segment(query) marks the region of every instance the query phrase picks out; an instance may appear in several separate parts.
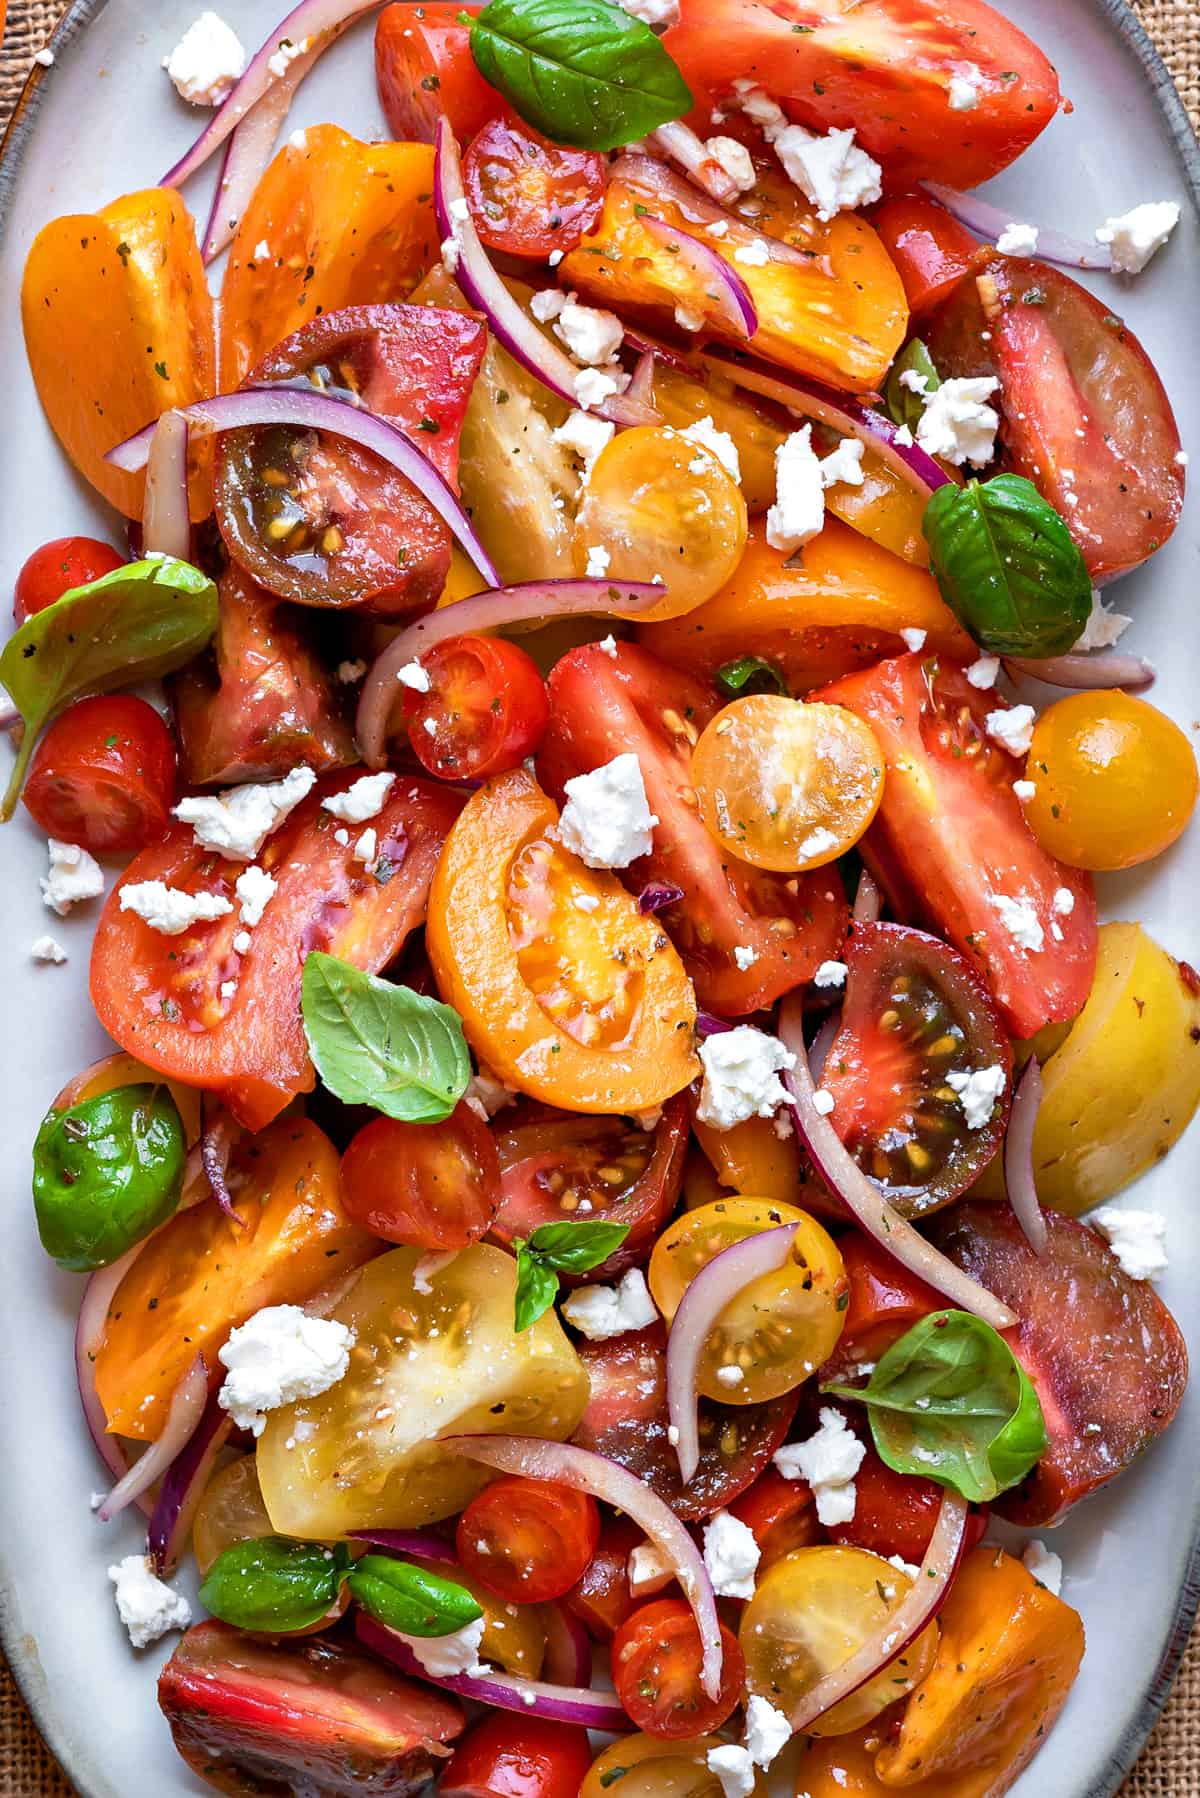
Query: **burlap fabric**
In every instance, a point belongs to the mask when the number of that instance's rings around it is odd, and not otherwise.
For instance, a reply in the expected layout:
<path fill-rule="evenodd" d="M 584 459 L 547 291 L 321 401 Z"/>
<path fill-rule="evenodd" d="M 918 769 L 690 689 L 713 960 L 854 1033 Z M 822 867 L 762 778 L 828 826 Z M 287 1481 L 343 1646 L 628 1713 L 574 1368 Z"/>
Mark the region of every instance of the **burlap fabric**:
<path fill-rule="evenodd" d="M 1140 1761 L 1123 1788 L 1119 1798 L 1200 1798 L 1200 1631 L 1187 1654 L 1170 1699 Z M 0 1798 L 73 1798 L 73 1792 L 42 1740 L 0 1658 Z M 1134 0 L 1136 7 L 1167 63 L 1195 124 L 1200 130 L 1200 0 Z M 46 41 L 62 9 L 57 0 L 11 0 L 0 55 L 0 126 L 2 130 L 36 53 Z"/>

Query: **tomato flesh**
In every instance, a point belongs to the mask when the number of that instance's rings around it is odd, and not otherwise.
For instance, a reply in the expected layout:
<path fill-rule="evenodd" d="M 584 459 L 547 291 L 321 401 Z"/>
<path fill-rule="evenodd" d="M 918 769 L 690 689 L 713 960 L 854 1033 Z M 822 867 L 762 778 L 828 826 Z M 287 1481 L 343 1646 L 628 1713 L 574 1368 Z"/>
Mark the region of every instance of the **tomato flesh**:
<path fill-rule="evenodd" d="M 920 195 L 911 194 L 887 199 L 872 213 L 872 222 L 900 274 L 914 320 L 947 300 L 972 268 L 980 248 L 978 241 L 939 204 Z"/>
<path fill-rule="evenodd" d="M 638 1608 L 619 1628 L 612 1647 L 612 1676 L 619 1700 L 634 1724 L 648 1734 L 671 1739 L 687 1739 L 717 1728 L 730 1715 L 740 1698 L 746 1666 L 737 1640 L 721 1626 L 723 1661 L 720 1693 L 715 1699 L 708 1697 L 699 1683 L 702 1651 L 697 1625 L 688 1605 L 671 1598 Z"/>
<path fill-rule="evenodd" d="M 594 1497 L 546 1482 L 507 1476 L 494 1482 L 471 1500 L 459 1520 L 455 1539 L 461 1564 L 489 1589 L 508 1602 L 524 1604 L 546 1602 L 564 1596 L 583 1575 L 592 1558 L 600 1533 L 600 1514 Z"/>
<path fill-rule="evenodd" d="M 162 836 L 170 824 L 170 809 L 175 797 L 176 757 L 173 739 L 155 709 L 142 699 L 121 693 L 77 701 L 53 722 L 35 750 L 23 793 L 24 804 L 39 827 L 50 837 L 77 844 L 96 854 L 133 852 Z"/>
<path fill-rule="evenodd" d="M 393 137 L 401 142 L 434 143 L 438 118 L 448 117 L 460 142 L 467 142 L 500 104 L 499 97 L 479 73 L 469 49 L 469 24 L 461 23 L 464 12 L 473 17 L 481 8 L 477 5 L 462 6 L 457 0 L 427 0 L 418 8 L 407 2 L 386 7 L 380 15 L 375 38 L 376 81 L 383 111 Z"/>
<path fill-rule="evenodd" d="M 552 252 L 572 250 L 594 225 L 601 211 L 607 172 L 606 159 L 599 154 L 555 144 L 516 118 L 501 116 L 491 118 L 471 141 L 462 161 L 464 188 L 478 234 L 490 249 L 543 262 Z"/>
<path fill-rule="evenodd" d="M 599 1538 L 587 1568 L 563 1600 L 567 1609 L 582 1622 L 592 1638 L 607 1642 L 636 1606 L 628 1576 L 630 1555 L 645 1539 L 643 1532 L 625 1516 L 610 1516 L 602 1520 Z"/>
<path fill-rule="evenodd" d="M 500 638 L 463 636 L 443 640 L 420 659 L 429 686 L 427 691 L 405 690 L 405 717 L 414 754 L 430 773 L 449 779 L 480 779 L 515 768 L 539 747 L 550 713 L 544 682 L 533 658 L 517 645 Z"/>
<path fill-rule="evenodd" d="M 483 1237 L 492 1221 L 500 1198 L 500 1166 L 489 1131 L 465 1103 L 460 1103 L 445 1121 L 433 1128 L 379 1116 L 356 1134 L 342 1158 L 343 1199 L 349 1216 L 384 1240 L 436 1250 L 455 1250 Z"/>
<path fill-rule="evenodd" d="M 837 1240 L 849 1286 L 849 1300 L 844 1316 L 843 1332 L 833 1358 L 821 1372 L 822 1384 L 835 1384 L 853 1380 L 864 1363 L 875 1363 L 888 1348 L 921 1318 L 944 1307 L 944 1300 L 934 1289 L 910 1273 L 875 1240 L 856 1230 L 843 1235 Z"/>
<path fill-rule="evenodd" d="M 68 590 L 87 584 L 124 565 L 127 559 L 105 541 L 83 536 L 67 536 L 46 542 L 30 555 L 20 569 L 15 582 L 13 610 L 17 625 L 54 603 Z"/>
<path fill-rule="evenodd" d="M 437 1788 L 441 1798 L 577 1798 L 591 1761 L 591 1749 L 584 1729 L 539 1717 L 516 1717 L 510 1712 L 495 1712 L 474 1724 L 458 1744 Z"/>

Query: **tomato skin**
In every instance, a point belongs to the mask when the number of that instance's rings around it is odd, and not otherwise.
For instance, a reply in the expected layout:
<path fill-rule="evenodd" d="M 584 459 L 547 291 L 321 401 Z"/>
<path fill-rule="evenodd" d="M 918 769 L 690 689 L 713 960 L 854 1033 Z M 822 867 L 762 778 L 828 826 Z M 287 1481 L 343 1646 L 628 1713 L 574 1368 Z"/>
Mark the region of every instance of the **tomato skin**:
<path fill-rule="evenodd" d="M 465 1103 L 459 1103 L 449 1117 L 435 1128 L 379 1116 L 357 1133 L 342 1158 L 343 1194 L 347 1212 L 360 1225 L 388 1241 L 433 1250 L 459 1249 L 483 1237 L 500 1201 L 500 1169 L 489 1130 Z"/>
<path fill-rule="evenodd" d="M 539 747 L 549 716 L 549 705 L 540 671 L 530 655 L 517 645 L 500 638 L 466 635 L 442 640 L 420 659 L 431 686 L 426 693 L 405 689 L 404 710 L 412 748 L 421 764 L 432 774 L 447 779 L 483 779 L 516 767 Z"/>
<path fill-rule="evenodd" d="M 496 1479 L 468 1504 L 457 1523 L 456 1542 L 458 1556 L 466 1570 L 500 1598 L 512 1603 L 540 1603 L 563 1597 L 583 1575 L 592 1558 L 600 1533 L 600 1510 L 591 1495 L 549 1483 L 513 1476 Z"/>
<path fill-rule="evenodd" d="M 861 1359 L 877 1359 L 886 1348 L 917 1321 L 942 1307 L 943 1301 L 938 1292 L 904 1268 L 873 1238 L 856 1231 L 838 1238 L 850 1293 L 838 1353 L 851 1345 L 862 1351 Z"/>
<path fill-rule="evenodd" d="M 84 536 L 68 536 L 45 542 L 27 558 L 17 575 L 14 590 L 13 613 L 17 625 L 54 603 L 72 588 L 90 583 L 124 565 L 127 559 L 105 541 Z"/>
<path fill-rule="evenodd" d="M 492 117 L 474 137 L 463 158 L 464 189 L 478 233 L 485 245 L 497 251 L 544 262 L 553 251 L 572 251 L 600 217 L 608 162 L 600 154 L 555 144 L 516 117 Z"/>
<path fill-rule="evenodd" d="M 510 1712 L 495 1712 L 475 1724 L 460 1741 L 438 1784 L 439 1798 L 576 1798 L 593 1757 L 584 1729 L 538 1717 L 516 1717 Z"/>
<path fill-rule="evenodd" d="M 911 194 L 885 199 L 872 213 L 872 222 L 901 276 L 914 320 L 947 300 L 970 271 L 979 251 L 979 241 L 942 206 L 922 195 Z"/>
<path fill-rule="evenodd" d="M 895 1472 L 885 1464 L 871 1445 L 870 1430 L 855 1407 L 841 1407 L 843 1417 L 866 1447 L 866 1455 L 855 1477 L 856 1501 L 854 1517 L 847 1523 L 836 1525 L 828 1532 L 835 1542 L 863 1548 L 886 1559 L 896 1556 L 918 1566 L 923 1560 L 940 1509 L 942 1488 L 931 1480 Z M 982 1534 L 973 1514 L 972 1524 Z M 967 1546 L 972 1546 L 979 1535 L 974 1535 Z"/>
<path fill-rule="evenodd" d="M 473 17 L 481 8 L 477 5 L 462 6 L 455 0 L 429 0 L 417 8 L 407 2 L 386 7 L 379 17 L 375 39 L 375 68 L 380 101 L 391 133 L 396 140 L 434 143 L 437 119 L 444 114 L 449 120 L 460 143 L 472 138 L 502 101 L 478 71 L 469 49 L 469 27 L 458 22 L 464 11 Z"/>
<path fill-rule="evenodd" d="M 48 836 L 80 845 L 96 854 L 132 852 L 161 837 L 170 824 L 170 808 L 175 798 L 176 758 L 174 743 L 159 714 L 143 699 L 124 694 L 99 696 L 77 702 L 55 719 L 35 750 L 22 798 L 33 819 Z"/>
<path fill-rule="evenodd" d="M 744 1657 L 735 1637 L 723 1625 L 720 1632 L 724 1657 L 720 1693 L 717 1699 L 709 1699 L 700 1686 L 701 1645 L 697 1625 L 689 1607 L 681 1600 L 665 1599 L 637 1608 L 617 1631 L 612 1646 L 612 1677 L 619 1700 L 636 1726 L 650 1735 L 681 1740 L 703 1734 L 720 1726 L 739 1702 L 745 1675 Z"/>
<path fill-rule="evenodd" d="M 599 1539 L 588 1566 L 570 1591 L 564 1595 L 563 1603 L 597 1641 L 608 1641 L 636 1606 L 628 1576 L 629 1559 L 633 1549 L 645 1541 L 644 1533 L 625 1516 L 613 1516 L 602 1519 Z"/>
<path fill-rule="evenodd" d="M 748 1490 L 729 1506 L 729 1511 L 751 1530 L 761 1552 L 759 1572 L 794 1548 L 808 1545 L 819 1539 L 819 1529 L 811 1491 L 805 1481 L 785 1478 L 773 1467 L 768 1467 Z"/>

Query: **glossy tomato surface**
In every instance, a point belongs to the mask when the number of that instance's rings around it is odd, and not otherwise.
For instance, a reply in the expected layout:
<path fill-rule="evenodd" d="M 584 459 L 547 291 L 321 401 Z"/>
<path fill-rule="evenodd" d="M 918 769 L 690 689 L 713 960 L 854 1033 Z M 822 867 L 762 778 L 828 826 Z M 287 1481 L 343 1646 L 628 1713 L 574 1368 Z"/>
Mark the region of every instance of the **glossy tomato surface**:
<path fill-rule="evenodd" d="M 441 641 L 420 658 L 428 688 L 405 688 L 404 714 L 414 754 L 429 772 L 449 780 L 483 779 L 517 766 L 539 747 L 550 710 L 542 676 L 531 656 L 517 645 L 500 638 L 466 635 Z"/>
<path fill-rule="evenodd" d="M 914 320 L 948 299 L 973 266 L 980 246 L 978 240 L 942 206 L 920 194 L 907 194 L 885 200 L 872 214 L 872 222 L 901 276 Z"/>
<path fill-rule="evenodd" d="M 624 1515 L 603 1517 L 599 1537 L 589 1565 L 562 1602 L 583 1625 L 594 1639 L 607 1642 L 636 1605 L 628 1578 L 631 1551 L 645 1541 L 643 1531 Z"/>
<path fill-rule="evenodd" d="M 494 116 L 472 140 L 463 159 L 463 182 L 472 217 L 481 240 L 491 249 L 544 262 L 551 253 L 571 251 L 594 225 L 601 211 L 607 168 L 604 156 L 553 143 L 515 117 Z"/>
<path fill-rule="evenodd" d="M 50 837 L 77 844 L 96 854 L 134 852 L 161 837 L 170 823 L 170 808 L 175 798 L 176 756 L 174 741 L 158 713 L 148 702 L 127 693 L 82 699 L 57 717 L 36 747 L 22 797 L 34 821 Z"/>
<path fill-rule="evenodd" d="M 837 1351 L 821 1375 L 823 1384 L 853 1379 L 862 1364 L 874 1364 L 891 1344 L 923 1317 L 944 1307 L 944 1298 L 896 1261 L 875 1239 L 856 1229 L 837 1238 L 849 1287 L 849 1299 Z"/>
<path fill-rule="evenodd" d="M 591 1761 L 591 1749 L 585 1730 L 536 1716 L 522 1717 L 506 1711 L 489 1714 L 473 1725 L 458 1745 L 438 1785 L 439 1798 L 576 1798 Z"/>
<path fill-rule="evenodd" d="M 477 5 L 462 6 L 457 0 L 429 0 L 417 7 L 407 3 L 388 5 L 379 16 L 375 40 L 376 77 L 380 99 L 390 132 L 398 140 L 433 144 L 438 118 L 447 116 L 462 144 L 468 141 L 500 104 L 499 97 L 481 76 L 468 49 L 469 24 L 463 22 L 463 14 L 473 17 L 481 8 Z"/>
<path fill-rule="evenodd" d="M 470 1501 L 458 1522 L 455 1541 L 462 1565 L 498 1597 L 515 1604 L 541 1603 L 562 1597 L 583 1577 L 595 1550 L 600 1530 L 600 1512 L 592 1496 L 548 1482 L 501 1476 Z"/>
<path fill-rule="evenodd" d="M 622 1705 L 636 1726 L 650 1735 L 673 1739 L 691 1738 L 719 1727 L 740 1701 L 745 1671 L 743 1656 L 735 1637 L 721 1626 L 722 1672 L 719 1694 L 713 1699 L 704 1692 L 700 1679 L 702 1650 L 697 1624 L 688 1605 L 679 1599 L 663 1599 L 635 1610 L 615 1634 L 612 1653 L 613 1682 Z"/>
<path fill-rule="evenodd" d="M 68 590 L 91 582 L 123 565 L 127 559 L 105 541 L 84 536 L 69 536 L 47 541 L 29 556 L 18 573 L 14 589 L 13 614 L 18 626 L 28 617 L 54 603 Z"/>
<path fill-rule="evenodd" d="M 349 1144 L 342 1161 L 343 1194 L 348 1213 L 365 1228 L 388 1241 L 436 1250 L 459 1249 L 485 1235 L 500 1201 L 500 1169 L 490 1131 L 466 1104 L 460 1102 L 448 1118 L 435 1126 L 408 1123 L 388 1117 L 378 1117 L 361 1129 Z"/>

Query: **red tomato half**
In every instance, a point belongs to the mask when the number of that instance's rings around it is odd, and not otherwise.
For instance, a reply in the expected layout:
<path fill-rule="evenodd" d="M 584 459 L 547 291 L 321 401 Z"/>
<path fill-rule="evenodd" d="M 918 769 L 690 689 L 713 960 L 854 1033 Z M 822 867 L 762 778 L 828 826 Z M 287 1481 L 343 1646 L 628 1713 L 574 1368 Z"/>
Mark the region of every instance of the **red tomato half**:
<path fill-rule="evenodd" d="M 759 1575 L 773 1561 L 795 1548 L 810 1545 L 819 1539 L 819 1528 L 811 1490 L 805 1481 L 785 1478 L 773 1467 L 768 1467 L 751 1487 L 730 1505 L 730 1512 L 752 1531 L 761 1553 Z"/>
<path fill-rule="evenodd" d="M 680 887 L 685 898 L 658 914 L 684 961 L 702 1005 L 725 1015 L 745 1015 L 811 978 L 822 961 L 838 955 L 849 915 L 839 881 L 827 870 L 793 876 L 755 868 L 725 855 L 701 821 L 691 780 L 691 748 L 720 705 L 713 688 L 668 666 L 637 646 L 621 642 L 613 656 L 590 644 L 562 656 L 548 679 L 552 718 L 538 759 L 539 778 L 560 799 L 566 780 L 632 750 L 638 755 L 651 811 L 658 817 L 652 854 L 634 863 L 622 876 L 633 893 L 653 882 Z M 756 959 L 744 970 L 733 959 L 735 947 L 753 948 Z"/>
<path fill-rule="evenodd" d="M 24 803 L 37 824 L 49 836 L 81 846 L 96 854 L 132 852 L 161 837 L 170 824 L 170 808 L 175 798 L 176 756 L 173 739 L 156 710 L 146 702 L 131 695 L 110 695 L 81 700 L 67 709 L 51 724 L 34 753 L 23 794 Z"/>
<path fill-rule="evenodd" d="M 439 1798 L 577 1798 L 593 1756 L 586 1732 L 581 1728 L 537 1717 L 518 1717 L 507 1711 L 491 1713 L 472 1726 L 456 1747 L 438 1785 Z"/>
<path fill-rule="evenodd" d="M 850 6 L 835 0 L 686 0 L 680 21 L 663 40 L 696 95 L 726 96 L 735 78 L 756 81 L 802 123 L 818 131 L 852 126 L 864 148 L 883 163 L 890 187 L 901 191 L 928 177 L 971 188 L 1008 166 L 1038 136 L 1056 112 L 1060 100 L 1057 74 L 1043 53 L 1014 25 L 982 0 L 870 0 L 870 4 Z M 972 66 L 980 71 L 977 106 L 958 112 L 949 107 L 949 80 Z"/>
<path fill-rule="evenodd" d="M 414 753 L 427 771 L 446 779 L 483 779 L 518 766 L 542 741 L 550 711 L 542 675 L 529 653 L 502 638 L 466 635 L 443 640 L 421 657 L 421 664 L 430 684 L 427 693 L 405 688 L 404 714 Z"/>
<path fill-rule="evenodd" d="M 429 0 L 418 6 L 408 1 L 386 7 L 380 16 L 375 36 L 375 60 L 378 91 L 386 120 L 395 140 L 434 143 L 437 120 L 447 116 L 460 143 L 469 140 L 500 104 L 500 98 L 479 73 L 468 47 L 469 26 L 459 23 L 464 13 L 474 16 L 481 9 L 478 4 L 463 6 L 456 0 Z"/>
<path fill-rule="evenodd" d="M 127 559 L 106 542 L 85 536 L 69 536 L 46 542 L 31 554 L 18 573 L 14 590 L 14 617 L 17 624 L 54 603 L 68 590 L 92 582 L 124 565 Z"/>
<path fill-rule="evenodd" d="M 975 281 L 963 283 L 926 334 L 931 353 L 942 377 L 995 374 L 1000 380 L 1001 438 L 1009 468 L 1031 480 L 1064 517 L 1094 579 L 1104 582 L 1137 566 L 1171 537 L 1181 512 L 1185 487 L 1178 429 L 1165 388 L 1140 342 L 1108 305 L 1061 271 L 1045 263 L 983 253 Z"/>
<path fill-rule="evenodd" d="M 901 276 L 914 320 L 948 298 L 971 269 L 980 249 L 979 241 L 942 207 L 924 196 L 911 194 L 885 200 L 871 215 L 871 221 Z"/>
<path fill-rule="evenodd" d="M 342 1160 L 343 1201 L 348 1214 L 363 1227 L 390 1242 L 418 1246 L 430 1250 L 456 1250 L 482 1238 L 492 1221 L 500 1198 L 500 1170 L 495 1148 L 486 1125 L 462 1102 L 445 1121 L 433 1127 L 378 1116 L 351 1140 Z"/>
<path fill-rule="evenodd" d="M 594 1497 L 548 1482 L 505 1476 L 490 1484 L 468 1504 L 457 1523 L 456 1548 L 463 1567 L 493 1593 L 510 1603 L 540 1603 L 563 1597 L 583 1575 L 595 1551 L 600 1531 L 600 1513 Z"/>
<path fill-rule="evenodd" d="M 723 1662 L 720 1694 L 716 1700 L 708 1698 L 699 1682 L 702 1651 L 697 1624 L 686 1602 L 667 1598 L 639 1608 L 623 1624 L 612 1641 L 612 1676 L 618 1699 L 635 1725 L 648 1734 L 675 1739 L 695 1737 L 720 1727 L 739 1702 L 745 1677 L 744 1657 L 735 1636 L 721 1626 Z"/>
<path fill-rule="evenodd" d="M 1029 1038 L 1046 1023 L 1076 1017 L 1090 992 L 1097 949 L 1096 905 L 1090 878 L 1051 859 L 1029 831 L 1011 782 L 1022 766 L 988 737 L 983 723 L 995 697 L 975 689 L 956 666 L 911 654 L 882 663 L 830 685 L 809 697 L 848 707 L 871 725 L 884 756 L 887 775 L 881 808 L 860 847 L 902 916 L 922 917 L 980 967 L 1012 1036 Z M 1019 901 L 1041 946 L 1024 943 L 1004 923 L 1003 899 Z M 1069 917 L 1054 910 L 1054 894 L 1066 887 L 1076 900 Z"/>
<path fill-rule="evenodd" d="M 602 209 L 607 161 L 597 153 L 556 145 L 519 120 L 501 116 L 491 119 L 471 142 L 463 161 L 464 187 L 476 228 L 483 242 L 496 251 L 544 262 L 551 253 L 572 251 L 595 225 Z"/>

